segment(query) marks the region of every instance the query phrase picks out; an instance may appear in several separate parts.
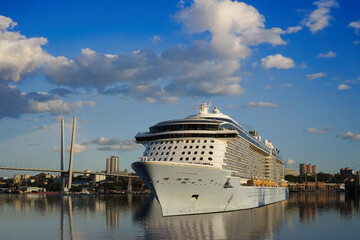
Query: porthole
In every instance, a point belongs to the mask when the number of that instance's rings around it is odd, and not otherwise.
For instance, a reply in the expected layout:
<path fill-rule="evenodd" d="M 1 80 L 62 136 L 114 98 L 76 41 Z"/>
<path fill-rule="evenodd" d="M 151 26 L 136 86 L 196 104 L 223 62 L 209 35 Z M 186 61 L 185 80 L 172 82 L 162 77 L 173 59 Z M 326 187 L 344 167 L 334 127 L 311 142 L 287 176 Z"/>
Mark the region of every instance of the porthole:
<path fill-rule="evenodd" d="M 175 143 L 179 143 L 180 141 L 179 140 Z"/>
<path fill-rule="evenodd" d="M 191 154 L 191 151 L 188 151 L 188 154 Z"/>
<path fill-rule="evenodd" d="M 158 150 L 162 149 L 160 148 L 162 147 L 158 147 Z"/>
<path fill-rule="evenodd" d="M 197 145 L 196 148 L 197 149 L 200 147 Z"/>
<path fill-rule="evenodd" d="M 210 140 L 211 143 L 214 143 L 214 140 Z"/>
<path fill-rule="evenodd" d="M 207 143 L 207 140 L 204 140 L 204 143 Z"/>
<path fill-rule="evenodd" d="M 195 151 L 194 154 L 197 154 L 197 151 Z"/>
<path fill-rule="evenodd" d="M 177 149 L 177 146 L 175 146 L 174 149 Z"/>
<path fill-rule="evenodd" d="M 207 159 L 210 161 L 214 160 L 210 157 Z"/>
<path fill-rule="evenodd" d="M 195 141 L 196 140 L 192 140 L 191 143 L 194 143 Z"/>
<path fill-rule="evenodd" d="M 181 162 L 183 159 L 183 157 L 181 157 L 180 160 Z"/>
<path fill-rule="evenodd" d="M 201 154 L 204 154 L 204 151 L 202 151 Z"/>
<path fill-rule="evenodd" d="M 191 149 L 194 147 L 192 146 L 188 147 Z"/>
<path fill-rule="evenodd" d="M 200 140 L 197 140 L 197 143 L 200 143 Z"/>
<path fill-rule="evenodd" d="M 214 153 L 211 151 L 208 153 L 211 155 Z"/>
<path fill-rule="evenodd" d="M 210 148 L 213 149 L 215 147 L 211 145 Z"/>
<path fill-rule="evenodd" d="M 203 147 L 204 148 L 206 148 L 205 144 Z"/>
<path fill-rule="evenodd" d="M 184 149 L 188 148 L 186 147 L 188 146 L 184 146 Z"/>
<path fill-rule="evenodd" d="M 161 161 L 161 159 L 160 157 L 158 161 Z"/>
<path fill-rule="evenodd" d="M 163 144 L 163 141 L 161 141 L 161 144 Z"/>
<path fill-rule="evenodd" d="M 157 157 L 158 153 L 157 151 L 155 155 L 156 155 Z"/>
<path fill-rule="evenodd" d="M 198 159 L 202 161 L 203 159 L 203 157 L 201 157 Z"/>
<path fill-rule="evenodd" d="M 150 156 L 154 155 L 152 154 L 154 153 L 150 153 Z"/>
<path fill-rule="evenodd" d="M 182 152 L 182 155 L 186 154 L 184 153 L 186 152 Z"/>
<path fill-rule="evenodd" d="M 171 146 L 169 146 L 168 149 L 171 149 Z"/>
<path fill-rule="evenodd" d="M 186 157 L 186 161 L 190 160 L 189 159 L 189 157 Z"/>
<path fill-rule="evenodd" d="M 189 143 L 189 140 L 186 140 L 186 143 Z"/>
<path fill-rule="evenodd" d="M 153 147 L 153 150 L 155 150 L 155 147 Z"/>
<path fill-rule="evenodd" d="M 169 152 L 167 152 L 166 155 L 169 155 Z"/>
<path fill-rule="evenodd" d="M 172 155 L 176 154 L 174 153 L 176 152 L 172 152 Z"/>
<path fill-rule="evenodd" d="M 152 160 L 155 161 L 157 159 L 155 158 Z"/>
<path fill-rule="evenodd" d="M 163 155 L 165 153 L 163 152 L 160 154 Z"/>
<path fill-rule="evenodd" d="M 166 146 L 164 146 L 163 149 L 166 149 Z"/>
<path fill-rule="evenodd" d="M 193 161 L 196 160 L 196 157 L 193 157 L 192 161 L 193 159 Z"/>
<path fill-rule="evenodd" d="M 170 158 L 170 161 L 174 160 L 172 159 L 174 158 Z"/>
<path fill-rule="evenodd" d="M 164 161 L 167 161 L 167 158 L 164 158 Z"/>

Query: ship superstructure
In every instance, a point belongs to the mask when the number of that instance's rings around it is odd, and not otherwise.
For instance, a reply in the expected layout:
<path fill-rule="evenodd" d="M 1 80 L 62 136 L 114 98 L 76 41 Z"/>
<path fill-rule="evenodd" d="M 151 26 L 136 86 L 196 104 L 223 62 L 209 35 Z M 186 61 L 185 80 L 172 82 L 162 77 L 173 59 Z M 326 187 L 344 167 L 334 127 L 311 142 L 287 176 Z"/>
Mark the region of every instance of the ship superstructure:
<path fill-rule="evenodd" d="M 142 143 L 146 148 L 140 162 L 135 162 L 132 166 L 152 191 L 160 203 L 164 215 L 175 215 L 234 210 L 261 206 L 270 203 L 286 199 L 288 193 L 283 180 L 283 162 L 278 150 L 274 148 L 271 142 L 265 139 L 262 143 L 256 131 L 247 132 L 235 121 L 228 116 L 223 114 L 216 108 L 210 114 L 207 104 L 201 104 L 198 114 L 182 119 L 161 122 L 149 128 L 149 132 L 137 134 L 135 138 L 138 143 Z M 213 191 L 220 191 L 223 196 L 219 196 Z M 213 204 L 205 198 L 213 198 Z M 256 205 L 252 198 L 256 198 Z"/>

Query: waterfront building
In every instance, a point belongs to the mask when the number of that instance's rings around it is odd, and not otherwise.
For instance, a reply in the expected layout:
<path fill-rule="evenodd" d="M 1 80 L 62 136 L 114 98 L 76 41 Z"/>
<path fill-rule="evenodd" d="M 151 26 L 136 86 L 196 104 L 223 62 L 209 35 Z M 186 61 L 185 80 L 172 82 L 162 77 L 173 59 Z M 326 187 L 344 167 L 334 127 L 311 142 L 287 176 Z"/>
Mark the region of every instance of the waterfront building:
<path fill-rule="evenodd" d="M 305 163 L 301 163 L 300 165 L 299 163 L 299 169 L 300 175 L 303 175 L 307 173 L 307 165 Z"/>
<path fill-rule="evenodd" d="M 341 168 L 340 171 L 340 175 L 347 176 L 354 175 L 354 170 L 349 168 L 349 167 L 345 168 Z"/>
<path fill-rule="evenodd" d="M 284 168 L 284 173 L 285 177 L 287 175 L 299 176 L 299 172 L 295 170 L 293 170 L 289 168 Z"/>
<path fill-rule="evenodd" d="M 112 156 L 106 159 L 106 173 L 110 174 L 111 173 L 115 173 L 119 171 L 119 157 L 116 156 Z"/>
<path fill-rule="evenodd" d="M 299 164 L 299 169 L 300 175 L 305 175 L 303 174 L 311 175 L 315 175 L 317 172 L 317 167 L 318 166 L 309 164 L 301 163 L 303 164 Z"/>
<path fill-rule="evenodd" d="M 310 175 L 312 174 L 312 168 L 311 164 L 308 164 L 307 167 L 307 174 Z"/>
<path fill-rule="evenodd" d="M 317 174 L 317 167 L 318 166 L 314 165 L 312 167 L 312 172 L 313 174 Z"/>

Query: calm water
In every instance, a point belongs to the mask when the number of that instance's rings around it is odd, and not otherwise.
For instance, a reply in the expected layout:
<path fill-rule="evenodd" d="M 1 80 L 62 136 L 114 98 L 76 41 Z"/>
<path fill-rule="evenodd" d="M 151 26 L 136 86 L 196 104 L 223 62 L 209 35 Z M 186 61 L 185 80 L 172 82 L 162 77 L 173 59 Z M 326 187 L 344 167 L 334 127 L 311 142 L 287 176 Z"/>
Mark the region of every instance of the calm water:
<path fill-rule="evenodd" d="M 290 195 L 290 198 L 286 201 L 255 209 L 224 213 L 209 214 L 162 218 L 159 205 L 149 197 L 131 196 L 76 196 L 14 195 L 0 194 L 0 239 L 360 239 L 360 229 L 359 196 L 351 196 L 344 193 L 301 193 Z"/>

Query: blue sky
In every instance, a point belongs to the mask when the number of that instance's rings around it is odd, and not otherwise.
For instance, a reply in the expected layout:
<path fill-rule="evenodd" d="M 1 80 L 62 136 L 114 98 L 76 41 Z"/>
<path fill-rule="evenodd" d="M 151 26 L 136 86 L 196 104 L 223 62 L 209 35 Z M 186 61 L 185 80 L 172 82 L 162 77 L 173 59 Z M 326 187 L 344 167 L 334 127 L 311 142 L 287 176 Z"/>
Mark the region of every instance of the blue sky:
<path fill-rule="evenodd" d="M 298 169 L 298 164 L 303 162 L 317 165 L 319 171 L 335 173 L 345 166 L 360 171 L 360 113 L 359 109 L 360 61 L 360 2 L 355 0 L 283 1 L 256 0 L 243 2 L 206 0 L 188 1 L 64 1 L 14 1 L 2 2 L 0 14 L 0 165 L 17 166 L 59 167 L 60 119 L 65 118 L 66 123 L 70 125 L 74 115 L 78 116 L 76 169 L 104 170 L 106 157 L 117 154 L 120 158 L 120 168 L 126 168 L 141 155 L 143 148 L 133 142 L 135 134 L 160 121 L 179 118 L 196 113 L 200 102 L 209 102 L 240 123 L 248 130 L 256 129 L 264 137 L 271 140 L 291 168 Z M 68 146 L 71 134 L 69 125 L 66 131 Z M 14 174 L 2 171 L 0 175 Z"/>

